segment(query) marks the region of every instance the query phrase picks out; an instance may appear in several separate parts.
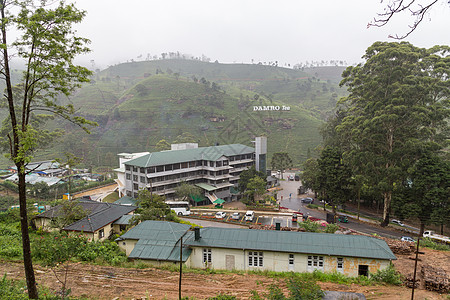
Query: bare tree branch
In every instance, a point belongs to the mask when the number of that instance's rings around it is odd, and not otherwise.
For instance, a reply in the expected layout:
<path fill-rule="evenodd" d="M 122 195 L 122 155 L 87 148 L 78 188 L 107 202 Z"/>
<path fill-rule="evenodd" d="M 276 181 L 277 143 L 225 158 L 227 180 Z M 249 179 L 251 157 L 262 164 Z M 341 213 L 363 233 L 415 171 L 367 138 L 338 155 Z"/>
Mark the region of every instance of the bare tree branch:
<path fill-rule="evenodd" d="M 420 4 L 418 0 L 409 0 L 407 3 L 403 0 L 392 0 L 386 5 L 385 12 L 381 13 L 377 13 L 378 17 L 375 17 L 373 21 L 368 23 L 367 28 L 374 26 L 377 27 L 382 27 L 389 23 L 395 15 L 402 13 L 408 12 L 415 18 L 414 22 L 410 25 L 408 25 L 409 31 L 402 35 L 394 34 L 387 37 L 399 40 L 404 39 L 409 36 L 412 32 L 416 30 L 419 25 L 423 20 L 426 14 L 432 6 L 436 4 L 440 0 L 432 0 L 429 4 L 425 5 Z"/>

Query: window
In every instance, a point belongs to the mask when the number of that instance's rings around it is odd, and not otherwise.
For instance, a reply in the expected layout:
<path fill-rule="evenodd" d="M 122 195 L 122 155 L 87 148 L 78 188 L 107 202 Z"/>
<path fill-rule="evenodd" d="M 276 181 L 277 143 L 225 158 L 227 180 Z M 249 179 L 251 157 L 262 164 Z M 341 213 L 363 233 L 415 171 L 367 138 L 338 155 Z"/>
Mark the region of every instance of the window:
<path fill-rule="evenodd" d="M 288 269 L 289 271 L 293 271 L 294 269 L 294 254 L 289 254 L 288 263 Z"/>
<path fill-rule="evenodd" d="M 249 251 L 249 266 L 258 267 L 263 267 L 263 252 Z"/>
<path fill-rule="evenodd" d="M 133 172 L 137 172 L 137 167 L 133 166 Z"/>
<path fill-rule="evenodd" d="M 322 270 L 323 272 L 324 265 L 324 261 L 323 256 L 308 256 L 308 270 L 316 270 L 314 269 Z"/>
<path fill-rule="evenodd" d="M 223 166 L 228 166 L 228 161 L 223 161 Z"/>
<path fill-rule="evenodd" d="M 119 230 L 121 231 L 125 231 L 126 229 L 126 225 L 119 225 Z M 124 244 L 125 246 L 125 241 Z"/>
<path fill-rule="evenodd" d="M 169 171 L 173 170 L 173 165 L 171 164 L 167 165 L 165 165 L 165 171 Z"/>
<path fill-rule="evenodd" d="M 133 188 L 134 190 L 138 190 L 139 188 L 138 189 L 138 184 L 134 183 L 136 184 L 133 184 Z"/>
<path fill-rule="evenodd" d="M 131 174 L 127 173 L 126 175 L 126 179 L 129 180 L 131 180 Z"/>
<path fill-rule="evenodd" d="M 104 236 L 104 229 L 100 229 L 102 230 L 99 230 L 98 235 L 99 239 L 103 238 Z"/>
<path fill-rule="evenodd" d="M 361 276 L 365 276 L 367 277 L 369 272 L 368 265 L 358 265 L 358 275 Z"/>
<path fill-rule="evenodd" d="M 163 172 L 164 170 L 164 166 L 157 166 L 156 168 L 156 172 Z"/>
<path fill-rule="evenodd" d="M 188 168 L 188 162 L 184 162 L 182 163 L 181 164 L 181 168 Z"/>
<path fill-rule="evenodd" d="M 191 168 L 195 167 L 195 161 L 191 161 L 190 163 L 189 161 L 189 168 Z"/>
<path fill-rule="evenodd" d="M 140 173 L 144 173 L 145 175 L 145 168 L 140 168 Z"/>
<path fill-rule="evenodd" d="M 146 177 L 144 176 L 140 176 L 140 181 L 141 183 L 145 183 L 146 181 Z"/>
<path fill-rule="evenodd" d="M 211 256 L 212 252 L 211 249 L 203 249 L 203 263 L 206 264 L 210 264 L 212 261 L 212 254 Z"/>
<path fill-rule="evenodd" d="M 138 181 L 138 175 L 133 175 L 133 181 Z"/>
<path fill-rule="evenodd" d="M 150 167 L 148 168 L 147 169 L 147 173 L 155 173 L 155 167 Z"/>
<path fill-rule="evenodd" d="M 217 167 L 221 167 L 222 165 L 222 161 L 217 161 L 216 164 Z"/>
<path fill-rule="evenodd" d="M 338 257 L 337 260 L 337 271 L 341 273 L 343 273 L 343 267 L 344 259 L 340 257 Z"/>
<path fill-rule="evenodd" d="M 214 167 L 214 162 L 212 161 L 210 161 L 209 164 L 210 167 Z"/>
<path fill-rule="evenodd" d="M 130 171 L 131 169 L 132 168 L 128 165 L 125 166 L 125 167 L 127 171 Z"/>

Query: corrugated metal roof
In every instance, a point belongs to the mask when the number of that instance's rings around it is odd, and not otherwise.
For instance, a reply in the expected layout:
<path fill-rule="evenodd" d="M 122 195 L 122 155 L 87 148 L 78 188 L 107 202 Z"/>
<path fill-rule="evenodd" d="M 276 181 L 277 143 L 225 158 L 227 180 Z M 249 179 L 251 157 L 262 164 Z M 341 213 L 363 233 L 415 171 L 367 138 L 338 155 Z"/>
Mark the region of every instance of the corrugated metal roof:
<path fill-rule="evenodd" d="M 136 199 L 128 196 L 124 196 L 122 197 L 114 202 L 113 202 L 114 204 L 127 205 L 131 205 L 135 206 L 137 201 Z"/>
<path fill-rule="evenodd" d="M 222 156 L 230 156 L 253 153 L 255 151 L 254 148 L 239 144 L 233 144 L 229 145 L 215 146 L 180 150 L 171 150 L 159 152 L 154 152 L 126 162 L 123 164 L 141 167 L 146 167 L 177 163 L 201 160 L 215 161 Z"/>
<path fill-rule="evenodd" d="M 212 191 L 217 190 L 218 188 L 207 184 L 205 183 L 199 183 L 194 185 L 197 186 L 209 192 Z"/>
<path fill-rule="evenodd" d="M 172 241 L 150 240 L 140 239 L 136 244 L 129 256 L 129 258 L 136 259 L 146 259 L 164 261 L 180 261 L 180 241 Z M 192 250 L 186 247 L 183 247 L 182 252 L 182 261 L 185 262 L 191 254 Z"/>
<path fill-rule="evenodd" d="M 371 258 L 392 260 L 396 258 L 388 246 L 385 241 L 365 236 L 318 233 L 279 231 L 227 228 L 215 228 L 211 227 L 201 229 L 201 238 L 196 242 L 192 236 L 185 243 L 192 246 L 257 250 L 326 255 Z"/>
<path fill-rule="evenodd" d="M 144 221 L 131 229 L 119 238 L 124 239 L 147 240 L 168 241 L 178 241 L 180 237 L 186 233 L 190 229 L 190 225 L 164 221 Z"/>
<path fill-rule="evenodd" d="M 138 241 L 129 256 L 130 258 L 139 259 L 146 259 L 166 261 L 179 261 L 180 247 L 180 238 L 185 235 L 184 239 L 190 239 L 191 232 L 187 232 L 190 228 L 189 225 L 163 221 L 144 221 L 120 237 L 121 240 L 131 239 L 138 240 Z M 186 261 L 192 250 L 184 246 L 183 249 L 182 260 Z"/>
<path fill-rule="evenodd" d="M 129 225 L 129 221 L 131 220 L 134 215 L 125 215 L 121 216 L 118 220 L 114 221 L 113 225 L 114 224 L 119 225 Z"/>

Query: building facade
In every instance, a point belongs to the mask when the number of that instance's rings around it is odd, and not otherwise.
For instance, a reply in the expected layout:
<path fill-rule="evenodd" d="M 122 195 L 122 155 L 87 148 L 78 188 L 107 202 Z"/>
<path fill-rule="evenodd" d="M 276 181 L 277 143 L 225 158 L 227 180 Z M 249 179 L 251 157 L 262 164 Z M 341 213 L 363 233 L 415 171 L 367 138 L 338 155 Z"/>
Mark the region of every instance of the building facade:
<path fill-rule="evenodd" d="M 128 196 L 136 198 L 140 189 L 147 189 L 158 195 L 162 195 L 168 199 L 175 199 L 176 187 L 184 182 L 198 186 L 205 192 L 205 196 L 213 202 L 217 197 L 226 201 L 231 201 L 233 197 L 233 188 L 237 187 L 240 173 L 255 165 L 255 148 L 239 144 L 205 147 L 198 147 L 194 144 L 188 144 L 188 148 L 179 144 L 171 150 L 151 153 L 123 162 L 124 170 L 124 193 Z"/>

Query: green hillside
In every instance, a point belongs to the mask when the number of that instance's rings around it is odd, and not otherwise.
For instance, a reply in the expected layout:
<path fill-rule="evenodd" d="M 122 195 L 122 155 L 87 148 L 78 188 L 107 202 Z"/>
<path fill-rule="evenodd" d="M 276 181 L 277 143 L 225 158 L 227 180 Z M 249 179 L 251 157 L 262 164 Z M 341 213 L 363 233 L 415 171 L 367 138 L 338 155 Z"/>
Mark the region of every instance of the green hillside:
<path fill-rule="evenodd" d="M 321 141 L 319 127 L 332 112 L 338 98 L 345 94 L 332 77 L 337 70 L 332 69 L 317 71 L 313 75 L 303 71 L 271 66 L 255 65 L 207 63 L 193 60 L 158 60 L 152 61 L 126 63 L 111 67 L 93 76 L 93 81 L 79 89 L 69 100 L 78 110 L 79 114 L 99 123 L 89 136 L 71 124 L 61 121 L 53 125 L 66 130 L 66 134 L 54 147 L 38 153 L 35 159 L 55 157 L 55 153 L 72 152 L 83 158 L 86 165 L 104 165 L 117 166 L 117 152 L 154 151 L 156 143 L 162 139 L 173 142 L 182 134 L 191 136 L 201 147 L 215 144 L 240 143 L 250 145 L 255 136 L 264 135 L 268 137 L 269 158 L 272 152 L 283 151 L 289 152 L 295 164 L 299 165 L 306 157 L 308 150 L 313 150 Z M 267 106 L 279 107 L 279 110 L 254 110 L 260 107 Z M 283 106 L 290 109 L 283 110 Z"/>

